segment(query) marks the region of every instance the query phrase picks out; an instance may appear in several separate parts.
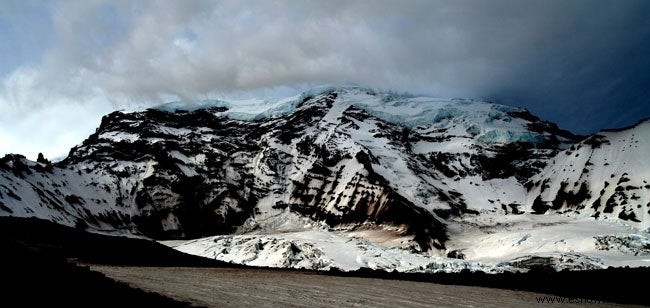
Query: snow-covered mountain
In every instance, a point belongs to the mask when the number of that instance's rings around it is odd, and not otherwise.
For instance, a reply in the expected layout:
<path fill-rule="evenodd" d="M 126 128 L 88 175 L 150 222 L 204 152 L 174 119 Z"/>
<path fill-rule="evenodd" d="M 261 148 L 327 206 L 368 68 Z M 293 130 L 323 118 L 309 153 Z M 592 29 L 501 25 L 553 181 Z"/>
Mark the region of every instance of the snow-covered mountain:
<path fill-rule="evenodd" d="M 598 251 L 598 236 L 608 236 L 604 247 L 626 235 L 637 235 L 630 250 L 645 259 L 648 215 L 635 208 L 650 201 L 645 185 L 649 165 L 642 160 L 648 145 L 647 122 L 626 131 L 593 136 L 578 143 L 578 137 L 530 114 L 526 110 L 473 100 L 445 100 L 386 93 L 358 87 L 321 87 L 292 98 L 256 101 L 206 101 L 196 104 L 171 103 L 140 112 L 115 112 L 105 116 L 96 132 L 72 150 L 66 159 L 53 165 L 42 158 L 33 163 L 18 155 L 8 155 L 0 161 L 0 215 L 38 217 L 94 231 L 140 235 L 162 240 L 205 239 L 168 243 L 181 250 L 238 263 L 279 266 L 352 269 L 359 266 L 406 270 L 477 268 L 502 269 L 523 264 L 521 252 L 536 254 L 556 253 L 552 244 L 546 250 L 502 249 L 498 234 L 508 241 L 523 242 L 517 232 L 570 223 L 566 219 L 578 219 L 576 225 L 607 224 L 591 231 L 610 230 L 609 234 L 580 233 L 579 242 L 584 251 Z M 545 256 L 565 265 L 567 257 L 575 261 L 578 268 L 607 264 L 586 255 L 579 257 L 559 255 Z M 497 233 L 493 248 L 504 253 L 491 259 L 486 247 L 467 239 L 486 240 L 483 235 Z M 602 206 L 596 208 L 596 193 L 606 181 L 615 181 L 600 194 Z M 617 154 L 620 144 L 627 142 L 626 154 Z M 566 218 L 555 213 L 570 213 L 574 218 Z M 457 260 L 462 257 L 489 263 Z"/>

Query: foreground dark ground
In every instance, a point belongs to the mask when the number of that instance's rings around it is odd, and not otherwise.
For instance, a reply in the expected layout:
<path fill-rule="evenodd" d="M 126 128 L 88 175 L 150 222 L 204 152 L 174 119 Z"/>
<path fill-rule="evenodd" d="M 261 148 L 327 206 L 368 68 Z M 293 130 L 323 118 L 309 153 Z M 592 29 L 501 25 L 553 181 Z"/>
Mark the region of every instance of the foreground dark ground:
<path fill-rule="evenodd" d="M 165 266 L 181 264 L 201 266 L 215 263 L 174 251 L 150 241 L 112 237 L 90 234 L 36 219 L 21 219 L 0 217 L 0 281 L 2 296 L 0 307 L 48 307 L 52 306 L 61 307 L 187 307 L 191 304 L 181 302 L 153 293 L 146 292 L 115 281 L 68 260 L 76 259 L 80 261 L 107 264 L 152 265 Z"/>
<path fill-rule="evenodd" d="M 529 291 L 574 298 L 595 299 L 618 303 L 649 305 L 650 301 L 644 281 L 650 274 L 649 268 L 603 270 L 579 272 L 556 272 L 544 269 L 533 270 L 526 274 L 505 274 L 491 275 L 465 272 L 456 274 L 402 274 L 367 270 L 348 273 L 339 272 L 319 273 L 300 271 L 245 268 L 184 254 L 151 241 L 90 234 L 37 219 L 6 218 L 0 218 L 0 261 L 3 302 L 31 306 L 36 304 L 59 305 L 70 307 L 107 307 L 144 305 L 162 307 L 181 307 L 193 305 L 306 305 L 320 303 L 319 306 L 356 305 L 399 305 L 414 306 L 431 304 L 464 305 L 534 305 L 539 294 L 518 291 Z M 118 282 L 78 264 L 91 264 L 91 268 L 123 282 Z M 176 300 L 154 293 L 158 292 L 172 297 Z M 470 286 L 489 287 L 493 289 L 478 288 Z"/>

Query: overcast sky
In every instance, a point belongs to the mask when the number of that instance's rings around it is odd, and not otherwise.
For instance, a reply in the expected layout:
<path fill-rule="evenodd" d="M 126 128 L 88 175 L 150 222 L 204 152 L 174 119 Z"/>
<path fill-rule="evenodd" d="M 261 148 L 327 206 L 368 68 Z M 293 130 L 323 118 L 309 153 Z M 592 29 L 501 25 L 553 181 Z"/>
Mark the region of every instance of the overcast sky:
<path fill-rule="evenodd" d="M 66 154 L 70 147 L 82 141 L 98 124 L 102 114 L 134 105 L 144 106 L 177 99 L 189 101 L 221 96 L 294 94 L 313 85 L 350 83 L 440 97 L 483 98 L 509 105 L 525 107 L 537 115 L 577 133 L 589 133 L 603 128 L 629 125 L 650 114 L 650 1 L 613 0 L 461 1 L 298 1 L 127 1 L 78 0 L 74 1 L 20 0 L 0 0 L 0 155 L 10 152 L 25 154 L 33 159 L 39 151 L 50 157 Z"/>

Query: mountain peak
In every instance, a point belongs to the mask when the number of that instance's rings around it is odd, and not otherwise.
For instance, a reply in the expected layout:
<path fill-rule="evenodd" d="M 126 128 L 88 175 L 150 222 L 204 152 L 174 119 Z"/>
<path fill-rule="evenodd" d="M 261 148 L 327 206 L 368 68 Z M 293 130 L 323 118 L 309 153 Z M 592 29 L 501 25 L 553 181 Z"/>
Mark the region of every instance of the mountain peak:
<path fill-rule="evenodd" d="M 373 89 L 367 87 L 346 85 L 344 86 L 320 86 L 291 97 L 263 99 L 231 100 L 207 100 L 196 103 L 172 102 L 155 107 L 152 109 L 169 112 L 183 112 L 219 108 L 219 114 L 234 120 L 249 121 L 256 121 L 287 116 L 306 103 L 314 104 L 320 102 L 319 98 L 336 92 L 337 96 L 332 105 L 342 110 L 348 107 L 354 107 L 363 110 L 367 113 L 384 121 L 411 129 L 424 129 L 434 127 L 438 129 L 452 129 L 458 134 L 474 137 L 485 143 L 505 143 L 518 142 L 541 143 L 546 142 L 550 133 L 561 137 L 560 143 L 577 138 L 569 132 L 561 130 L 553 123 L 542 121 L 524 109 L 470 99 L 441 99 Z"/>

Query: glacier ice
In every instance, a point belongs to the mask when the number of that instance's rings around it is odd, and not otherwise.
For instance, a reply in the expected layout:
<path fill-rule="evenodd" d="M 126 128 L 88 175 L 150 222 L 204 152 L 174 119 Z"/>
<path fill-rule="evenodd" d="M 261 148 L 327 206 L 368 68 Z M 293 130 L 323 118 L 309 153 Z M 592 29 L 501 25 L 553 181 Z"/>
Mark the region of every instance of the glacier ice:
<path fill-rule="evenodd" d="M 168 112 L 189 111 L 218 107 L 225 107 L 224 115 L 234 120 L 253 121 L 290 114 L 299 107 L 300 102 L 312 97 L 337 91 L 342 94 L 337 103 L 362 109 L 371 115 L 384 121 L 411 129 L 415 129 L 419 127 L 446 127 L 459 126 L 467 133 L 467 137 L 478 137 L 479 141 L 490 144 L 499 143 L 522 142 L 542 142 L 544 137 L 523 128 L 520 122 L 515 121 L 508 113 L 523 112 L 520 108 L 467 99 L 442 99 L 426 97 L 418 97 L 407 94 L 397 94 L 390 92 L 384 92 L 362 87 L 349 87 L 321 86 L 291 97 L 284 98 L 237 100 L 206 100 L 195 103 L 172 102 L 155 107 L 155 109 Z"/>

